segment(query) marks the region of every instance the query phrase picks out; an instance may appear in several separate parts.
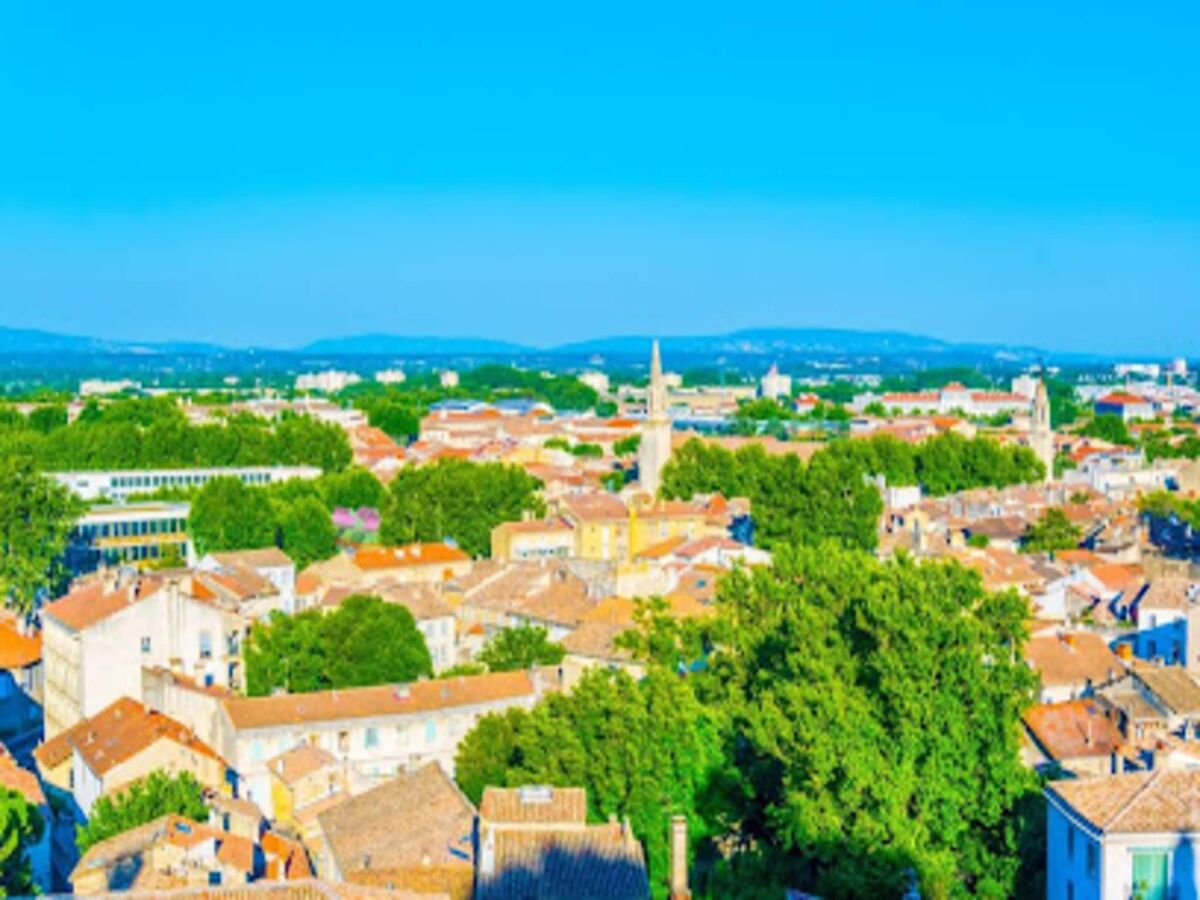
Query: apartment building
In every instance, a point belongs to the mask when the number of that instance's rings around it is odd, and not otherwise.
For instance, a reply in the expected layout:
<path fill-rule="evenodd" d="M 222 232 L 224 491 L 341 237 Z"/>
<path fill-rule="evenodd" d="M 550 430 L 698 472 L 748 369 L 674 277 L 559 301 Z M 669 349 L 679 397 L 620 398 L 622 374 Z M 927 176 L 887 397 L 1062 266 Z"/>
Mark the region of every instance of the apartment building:
<path fill-rule="evenodd" d="M 247 623 L 241 614 L 198 588 L 191 577 L 165 574 L 118 578 L 113 575 L 91 578 L 42 610 L 45 712 L 45 736 L 50 738 L 122 697 L 141 697 L 142 667 L 160 667 L 179 672 L 205 685 L 237 686 L 241 679 L 241 643 Z"/>
<path fill-rule="evenodd" d="M 295 479 L 314 479 L 320 476 L 321 469 L 310 466 L 242 466 L 191 468 L 91 471 L 69 471 L 52 473 L 52 477 L 85 501 L 106 500 L 122 504 L 132 496 L 152 493 L 158 490 L 175 488 L 186 489 L 200 488 L 215 478 L 234 477 L 249 486 L 265 486 Z"/>
<path fill-rule="evenodd" d="M 103 566 L 134 564 L 168 558 L 187 559 L 193 554 L 186 527 L 191 504 L 179 502 L 145 502 L 94 506 L 77 521 L 69 536 L 65 557 L 66 566 L 75 575 L 87 574 Z"/>

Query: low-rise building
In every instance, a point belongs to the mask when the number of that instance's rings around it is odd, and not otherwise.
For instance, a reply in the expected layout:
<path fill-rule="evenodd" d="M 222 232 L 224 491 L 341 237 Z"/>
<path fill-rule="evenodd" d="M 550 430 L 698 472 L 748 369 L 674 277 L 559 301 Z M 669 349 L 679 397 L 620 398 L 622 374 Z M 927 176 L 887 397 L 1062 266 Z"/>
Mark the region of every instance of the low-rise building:
<path fill-rule="evenodd" d="M 135 495 L 152 493 L 161 489 L 199 489 L 215 478 L 236 478 L 248 486 L 265 486 L 282 483 L 294 479 L 314 479 L 320 476 L 321 469 L 311 466 L 234 466 L 230 467 L 214 467 L 56 472 L 51 475 L 83 500 L 91 502 L 102 500 L 123 503 Z"/>
<path fill-rule="evenodd" d="M 1026 764 L 1041 771 L 1062 771 L 1077 776 L 1110 774 L 1120 770 L 1120 755 L 1124 741 L 1118 724 L 1106 714 L 1105 708 L 1091 698 L 1033 706 L 1023 716 L 1025 743 L 1023 754 Z"/>
<path fill-rule="evenodd" d="M 1084 631 L 1066 631 L 1056 634 L 1031 637 L 1025 644 L 1025 661 L 1039 674 L 1041 681 L 1040 703 L 1056 703 L 1088 696 L 1096 689 L 1117 679 L 1125 673 L 1125 666 L 1098 634 Z"/>
<path fill-rule="evenodd" d="M 1150 898 L 1194 897 L 1200 878 L 1200 860 L 1195 851 L 1200 838 L 1200 770 L 1160 770 L 1050 782 L 1044 791 L 1047 798 L 1047 897 L 1080 900 L 1126 900 L 1131 897 Z"/>
<path fill-rule="evenodd" d="M 187 529 L 190 503 L 150 501 L 93 506 L 78 519 L 68 538 L 65 559 L 68 569 L 75 575 L 87 574 L 99 568 L 173 559 L 183 562 L 193 556 Z"/>
<path fill-rule="evenodd" d="M 361 786 L 377 783 L 430 762 L 436 762 L 452 773 L 457 746 L 482 715 L 516 706 L 531 708 L 543 693 L 542 685 L 531 672 L 519 671 L 310 693 L 226 699 L 219 703 L 220 750 L 240 776 L 240 793 L 258 804 L 272 818 L 269 760 L 303 742 L 323 749 L 345 765 L 350 781 Z"/>

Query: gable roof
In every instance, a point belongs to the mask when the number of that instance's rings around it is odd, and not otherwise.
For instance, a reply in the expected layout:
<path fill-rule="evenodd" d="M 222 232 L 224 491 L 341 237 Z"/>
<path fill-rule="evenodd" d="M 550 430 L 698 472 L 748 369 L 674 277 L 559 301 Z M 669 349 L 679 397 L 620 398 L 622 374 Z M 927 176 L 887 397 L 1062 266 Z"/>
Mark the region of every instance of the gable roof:
<path fill-rule="evenodd" d="M 1105 684 L 1124 671 L 1124 666 L 1099 635 L 1089 632 L 1066 632 L 1061 634 L 1031 637 L 1025 644 L 1025 658 L 1028 664 L 1040 674 L 1043 686 L 1083 685 L 1089 681 L 1095 685 Z"/>
<path fill-rule="evenodd" d="M 0 787 L 15 791 L 23 796 L 27 803 L 34 806 L 41 806 L 46 804 L 46 799 L 36 774 L 20 766 L 4 744 L 0 742 Z"/>
<path fill-rule="evenodd" d="M 363 570 L 371 570 L 464 562 L 470 559 L 469 555 L 460 549 L 445 543 L 415 543 L 402 546 L 386 547 L 371 545 L 364 545 L 355 552 L 353 559 L 354 565 Z"/>
<path fill-rule="evenodd" d="M 480 817 L 482 821 L 493 824 L 569 824 L 582 825 L 586 823 L 587 809 L 587 797 L 585 788 L 573 787 L 525 786 L 513 788 L 485 787 L 480 806 Z"/>
<path fill-rule="evenodd" d="M 85 719 L 41 745 L 34 752 L 35 759 L 45 768 L 53 768 L 64 762 L 76 751 L 92 771 L 99 776 L 140 753 L 161 739 L 167 739 L 192 752 L 223 762 L 218 754 L 184 725 L 161 713 L 146 709 L 140 702 L 123 696 L 89 719 Z"/>
<path fill-rule="evenodd" d="M 346 800 L 319 815 L 318 821 L 326 843 L 334 857 L 341 877 L 350 879 L 357 870 L 389 870 L 415 866 L 472 866 L 472 843 L 475 808 L 436 762 L 431 762 L 412 772 L 398 774 L 395 778 L 357 796 Z"/>
<path fill-rule="evenodd" d="M 1096 702 L 1087 698 L 1060 703 L 1037 705 L 1028 710 L 1022 718 L 1029 733 L 1049 758 L 1059 761 L 1092 756 L 1107 756 L 1119 750 L 1123 742 L 1119 727 L 1106 716 Z"/>
<path fill-rule="evenodd" d="M 6 670 L 26 668 L 39 662 L 42 656 L 42 640 L 40 632 L 33 634 L 23 634 L 19 629 L 14 617 L 0 616 L 0 669 Z"/>
<path fill-rule="evenodd" d="M 530 674 L 526 670 L 420 681 L 405 685 L 384 685 L 300 694 L 286 694 L 252 698 L 240 697 L 225 699 L 222 705 L 236 729 L 257 729 L 324 721 L 398 715 L 499 702 L 534 696 L 537 689 Z"/>
<path fill-rule="evenodd" d="M 1149 772 L 1128 773 L 1103 777 L 1051 782 L 1046 789 L 1048 796 L 1057 799 L 1068 806 L 1100 832 L 1107 834 L 1173 833 L 1183 834 L 1200 832 L 1200 770 L 1159 768 Z"/>
<path fill-rule="evenodd" d="M 60 623 L 75 632 L 82 631 L 150 596 L 163 586 L 162 578 L 140 578 L 110 588 L 100 577 L 74 588 L 64 596 L 46 605 L 42 611 L 42 616 Z"/>
<path fill-rule="evenodd" d="M 1171 714 L 1180 715 L 1194 715 L 1200 712 L 1200 684 L 1187 670 L 1180 666 L 1160 666 L 1146 664 L 1134 666 L 1133 676 L 1136 681 L 1140 681 Z"/>
<path fill-rule="evenodd" d="M 216 552 L 209 554 L 220 566 L 232 568 L 243 567 L 255 569 L 260 568 L 276 568 L 293 566 L 294 562 L 282 549 L 275 546 L 256 549 Z"/>
<path fill-rule="evenodd" d="M 290 785 L 307 776 L 337 762 L 336 758 L 330 753 L 322 748 L 306 743 L 302 743 L 267 761 L 267 767 L 285 783 Z"/>

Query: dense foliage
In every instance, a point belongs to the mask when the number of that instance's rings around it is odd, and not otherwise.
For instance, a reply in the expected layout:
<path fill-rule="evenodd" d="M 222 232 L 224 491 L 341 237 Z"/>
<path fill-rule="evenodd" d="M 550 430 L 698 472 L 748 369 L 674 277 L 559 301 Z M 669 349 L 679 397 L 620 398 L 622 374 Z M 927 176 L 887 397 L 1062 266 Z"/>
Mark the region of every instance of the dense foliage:
<path fill-rule="evenodd" d="M 520 520 L 525 513 L 541 515 L 545 509 L 538 495 L 540 482 L 519 467 L 496 463 L 477 464 L 457 459 L 441 459 L 431 465 L 403 469 L 392 482 L 384 508 L 381 541 L 390 544 L 452 540 L 474 557 L 489 555 L 491 529 L 503 522 Z"/>
<path fill-rule="evenodd" d="M 39 473 L 27 457 L 0 458 L 0 606 L 6 601 L 22 613 L 30 612 L 40 597 L 60 587 L 66 575 L 61 562 L 71 528 L 81 505 L 66 488 Z"/>
<path fill-rule="evenodd" d="M 1099 439 L 1115 444 L 1129 446 L 1134 445 L 1134 440 L 1122 418 L 1113 414 L 1105 414 L 1094 417 L 1079 431 L 1082 435 Z"/>
<path fill-rule="evenodd" d="M 530 625 L 522 625 L 501 630 L 489 640 L 477 656 L 477 660 L 493 672 L 510 671 L 541 665 L 555 665 L 562 661 L 565 651 L 561 645 L 550 641 L 546 628 Z"/>
<path fill-rule="evenodd" d="M 268 622 L 253 626 L 245 648 L 247 691 L 251 696 L 264 696 L 279 688 L 292 692 L 310 692 L 337 688 L 408 682 L 433 673 L 429 651 L 411 613 L 403 606 L 386 603 L 378 597 L 359 595 L 348 597 L 333 613 L 310 610 L 290 616 L 276 612 Z"/>
<path fill-rule="evenodd" d="M 602 823 L 611 815 L 629 818 L 634 832 L 643 842 L 656 897 L 664 897 L 669 862 L 668 830 L 671 814 L 688 814 L 692 837 L 704 839 L 706 817 L 698 814 L 697 803 L 720 761 L 719 733 L 714 721 L 697 700 L 689 684 L 660 668 L 638 683 L 625 674 L 596 669 L 589 672 L 570 694 L 551 694 L 531 712 L 519 709 L 484 717 L 458 747 L 455 776 L 469 798 L 478 804 L 484 787 L 535 784 L 586 787 L 591 820 Z"/>
<path fill-rule="evenodd" d="M 769 455 L 758 445 L 749 445 L 734 452 L 693 439 L 673 455 L 663 474 L 662 495 L 671 498 L 689 498 L 698 493 L 722 492 L 725 496 L 745 496 L 751 499 L 757 525 L 756 540 L 767 548 L 789 544 L 812 544 L 833 538 L 855 547 L 872 548 L 876 542 L 876 522 L 883 509 L 878 490 L 864 478 L 864 473 L 843 456 L 825 451 L 817 453 L 807 465 L 795 454 Z"/>
<path fill-rule="evenodd" d="M 81 854 L 95 844 L 167 814 L 177 814 L 202 822 L 207 820 L 207 809 L 203 800 L 202 787 L 191 773 L 185 771 L 173 776 L 160 770 L 132 783 L 118 793 L 104 795 L 97 801 L 86 824 L 77 827 L 77 846 Z"/>
<path fill-rule="evenodd" d="M 1068 519 L 1062 509 L 1056 507 L 1047 509 L 1038 521 L 1030 524 L 1022 538 L 1022 549 L 1027 552 L 1054 552 L 1078 548 L 1082 538 L 1082 530 Z"/>
<path fill-rule="evenodd" d="M 34 893 L 28 852 L 40 839 L 46 824 L 37 808 L 29 804 L 19 792 L 0 786 L 0 897 L 29 895 Z"/>
<path fill-rule="evenodd" d="M 786 544 L 814 544 L 833 537 L 852 547 L 874 547 L 876 523 L 882 508 L 877 489 L 869 482 L 871 476 L 882 476 L 892 486 L 920 484 L 928 494 L 941 495 L 974 487 L 1011 485 L 1041 479 L 1043 467 L 1027 447 L 1004 447 L 986 438 L 970 440 L 950 433 L 913 445 L 885 435 L 863 440 L 838 440 L 816 453 L 806 466 L 795 454 L 770 456 L 752 444 L 733 452 L 693 439 L 675 454 L 664 471 L 662 492 L 665 496 L 687 498 L 697 493 L 723 492 L 726 496 L 746 496 L 751 499 L 762 545 L 770 547 Z"/>
<path fill-rule="evenodd" d="M 477 800 L 485 784 L 543 783 L 586 786 L 592 798 L 592 818 L 628 814 L 647 849 L 656 897 L 665 895 L 663 844 L 669 814 L 687 813 L 695 860 L 696 897 L 779 897 L 788 886 L 832 898 L 900 896 L 913 879 L 926 897 L 1022 895 L 1037 867 L 1036 844 L 1025 830 L 1038 824 L 1026 811 L 1038 788 L 1019 758 L 1019 715 L 1034 699 L 1036 676 L 1021 662 L 1027 607 L 1015 593 L 987 594 L 976 574 L 954 563 L 879 562 L 870 554 L 829 544 L 777 551 L 773 567 L 733 573 L 721 581 L 716 621 L 679 623 L 651 613 L 642 617 L 648 678 L 638 685 L 622 675 L 594 671 L 573 694 L 552 696 L 530 711 L 485 717 L 459 748 L 457 778 L 467 794 Z"/>
<path fill-rule="evenodd" d="M 275 424 L 251 415 L 232 416 L 222 424 L 191 425 L 173 400 L 157 399 L 121 399 L 104 404 L 90 403 L 71 425 L 57 412 L 36 412 L 27 420 L 18 415 L 0 419 L 0 455 L 16 454 L 29 458 L 44 470 L 101 469 L 132 469 L 201 466 L 264 465 L 314 465 L 328 471 L 343 469 L 352 459 L 345 433 L 337 426 L 303 416 L 287 416 Z"/>

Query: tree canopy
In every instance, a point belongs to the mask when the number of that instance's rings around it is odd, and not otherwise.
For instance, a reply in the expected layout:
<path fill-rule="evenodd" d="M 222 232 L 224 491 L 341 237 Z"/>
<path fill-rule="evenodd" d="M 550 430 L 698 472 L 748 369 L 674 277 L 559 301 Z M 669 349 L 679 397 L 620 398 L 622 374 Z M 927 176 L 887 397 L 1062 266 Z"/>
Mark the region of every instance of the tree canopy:
<path fill-rule="evenodd" d="M 549 640 L 546 628 L 532 625 L 521 625 L 501 630 L 488 641 L 477 656 L 477 660 L 493 672 L 510 671 L 529 668 L 538 665 L 556 665 L 563 660 L 565 652 L 562 646 Z"/>
<path fill-rule="evenodd" d="M 0 602 L 6 601 L 23 613 L 29 613 L 41 596 L 60 587 L 66 573 L 61 562 L 74 521 L 83 506 L 67 489 L 36 470 L 31 460 L 24 457 L 0 457 Z"/>
<path fill-rule="evenodd" d="M 1082 538 L 1082 530 L 1071 522 L 1061 508 L 1053 507 L 1046 510 L 1038 521 L 1030 524 L 1022 538 L 1022 549 L 1027 552 L 1054 552 L 1078 548 Z"/>
<path fill-rule="evenodd" d="M 197 494 L 192 502 L 189 518 L 189 527 L 198 552 L 202 555 L 213 552 L 266 547 L 276 543 L 275 513 L 267 491 L 247 486 L 235 476 L 210 479 Z"/>
<path fill-rule="evenodd" d="M 731 572 L 719 583 L 716 619 L 674 621 L 647 604 L 638 612 L 642 635 L 629 643 L 649 673 L 637 684 L 623 674 L 593 670 L 573 693 L 548 697 L 532 710 L 485 717 L 459 747 L 456 778 L 476 801 L 486 784 L 542 783 L 588 787 L 593 820 L 628 814 L 646 846 L 655 896 L 664 896 L 666 822 L 673 812 L 688 815 L 696 896 L 781 896 L 786 886 L 832 898 L 901 895 L 914 877 L 925 897 L 1023 895 L 1037 863 L 1028 807 L 1038 788 L 1019 756 L 1019 716 L 1035 699 L 1036 677 L 1021 660 L 1028 611 L 1016 593 L 987 594 L 978 575 L 953 562 L 878 561 L 871 554 L 826 542 L 820 546 L 777 549 L 773 567 Z"/>
<path fill-rule="evenodd" d="M 337 688 L 408 682 L 433 673 L 429 651 L 411 613 L 401 605 L 387 603 L 375 596 L 355 595 L 348 598 L 332 613 L 310 610 L 293 615 L 274 613 L 268 622 L 253 626 L 245 647 L 247 691 L 251 696 L 264 696 L 277 689 L 300 693 Z"/>
<path fill-rule="evenodd" d="M 46 824 L 37 808 L 29 804 L 21 793 L 0 786 L 0 896 L 17 896 L 34 894 L 34 888 L 28 851 L 40 840 Z"/>
<path fill-rule="evenodd" d="M 1134 445 L 1134 440 L 1122 418 L 1114 414 L 1103 414 L 1093 418 L 1079 431 L 1082 435 L 1095 438 L 1119 445 L 1130 446 Z"/>
<path fill-rule="evenodd" d="M 81 854 L 95 844 L 167 814 L 176 814 L 199 821 L 207 820 L 207 809 L 204 803 L 202 787 L 190 772 L 182 772 L 172 776 L 158 769 L 142 779 L 133 782 L 118 793 L 104 795 L 98 799 L 86 824 L 77 827 L 77 846 Z"/>
<path fill-rule="evenodd" d="M 491 529 L 503 522 L 520 520 L 525 513 L 543 514 L 544 506 L 537 493 L 541 483 L 520 468 L 499 463 L 478 464 L 458 459 L 441 459 L 431 465 L 402 469 L 392 482 L 384 508 L 380 539 L 387 544 L 452 540 L 473 557 L 486 556 L 490 551 Z"/>

